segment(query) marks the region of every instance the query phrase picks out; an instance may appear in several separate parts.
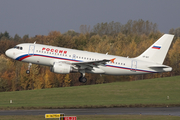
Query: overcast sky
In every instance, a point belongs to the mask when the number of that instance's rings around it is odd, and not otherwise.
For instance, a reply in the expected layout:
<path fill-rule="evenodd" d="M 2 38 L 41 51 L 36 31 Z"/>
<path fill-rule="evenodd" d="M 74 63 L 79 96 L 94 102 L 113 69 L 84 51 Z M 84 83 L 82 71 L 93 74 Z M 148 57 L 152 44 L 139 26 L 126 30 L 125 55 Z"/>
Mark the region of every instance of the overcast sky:
<path fill-rule="evenodd" d="M 123 24 L 127 23 L 128 20 L 134 20 L 143 19 L 144 21 L 149 20 L 150 22 L 157 23 L 159 30 L 164 33 L 168 33 L 171 28 L 176 28 L 180 27 L 180 0 L 0 0 L 0 32 L 5 32 L 5 31 L 9 32 L 10 36 L 14 37 L 15 33 L 21 36 L 21 37 L 27 34 L 31 37 L 38 35 L 47 35 L 51 31 L 59 31 L 62 33 L 66 32 L 71 29 L 75 30 L 77 32 L 81 31 L 79 29 L 80 25 L 90 25 L 92 29 L 95 24 L 103 22 L 109 22 L 113 21 L 115 22 L 119 22 Z"/>

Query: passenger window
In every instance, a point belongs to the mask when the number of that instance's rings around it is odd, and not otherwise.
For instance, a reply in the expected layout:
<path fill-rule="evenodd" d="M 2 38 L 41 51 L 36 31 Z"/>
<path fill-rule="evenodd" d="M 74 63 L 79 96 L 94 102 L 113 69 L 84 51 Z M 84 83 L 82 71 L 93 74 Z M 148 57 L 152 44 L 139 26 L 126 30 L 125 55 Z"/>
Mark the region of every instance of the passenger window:
<path fill-rule="evenodd" d="M 20 51 L 21 50 L 24 48 L 20 47 Z"/>

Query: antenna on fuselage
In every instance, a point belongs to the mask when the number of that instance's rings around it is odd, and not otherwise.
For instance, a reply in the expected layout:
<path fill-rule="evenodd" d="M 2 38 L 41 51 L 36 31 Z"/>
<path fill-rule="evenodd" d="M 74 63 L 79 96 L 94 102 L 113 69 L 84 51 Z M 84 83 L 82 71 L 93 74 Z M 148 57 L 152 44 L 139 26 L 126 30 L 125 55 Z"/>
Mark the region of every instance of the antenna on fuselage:
<path fill-rule="evenodd" d="M 36 41 L 33 43 L 36 44 Z"/>
<path fill-rule="evenodd" d="M 105 54 L 108 55 L 108 52 Z"/>

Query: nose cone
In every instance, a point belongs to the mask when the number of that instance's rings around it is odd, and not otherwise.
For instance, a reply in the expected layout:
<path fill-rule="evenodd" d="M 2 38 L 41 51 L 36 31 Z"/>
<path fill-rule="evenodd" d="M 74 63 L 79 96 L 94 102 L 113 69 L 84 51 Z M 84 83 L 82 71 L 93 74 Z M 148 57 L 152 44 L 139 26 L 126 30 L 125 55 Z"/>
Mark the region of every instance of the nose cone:
<path fill-rule="evenodd" d="M 6 56 L 7 56 L 11 58 L 13 58 L 13 51 L 10 49 L 9 49 L 5 52 Z"/>

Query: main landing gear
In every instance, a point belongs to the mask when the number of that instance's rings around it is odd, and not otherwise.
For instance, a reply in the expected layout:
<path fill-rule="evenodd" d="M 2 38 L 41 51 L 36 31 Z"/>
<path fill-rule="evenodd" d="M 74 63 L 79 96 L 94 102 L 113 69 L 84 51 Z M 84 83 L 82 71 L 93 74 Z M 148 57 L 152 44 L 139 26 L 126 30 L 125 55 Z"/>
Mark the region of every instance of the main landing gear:
<path fill-rule="evenodd" d="M 26 70 L 26 74 L 30 74 L 30 70 L 32 63 L 29 63 L 28 68 L 28 70 Z"/>
<path fill-rule="evenodd" d="M 81 76 L 79 78 L 79 82 L 84 83 L 86 83 L 87 79 L 85 77 L 85 73 L 81 73 Z"/>

